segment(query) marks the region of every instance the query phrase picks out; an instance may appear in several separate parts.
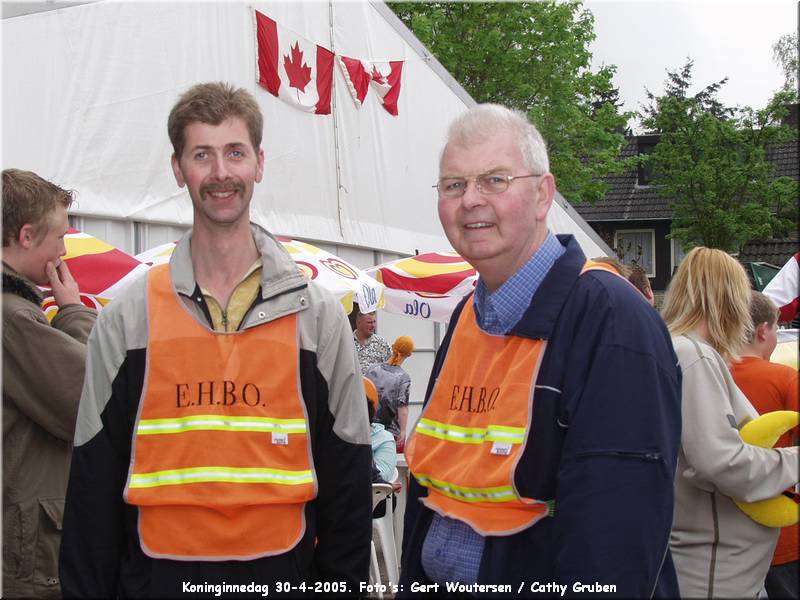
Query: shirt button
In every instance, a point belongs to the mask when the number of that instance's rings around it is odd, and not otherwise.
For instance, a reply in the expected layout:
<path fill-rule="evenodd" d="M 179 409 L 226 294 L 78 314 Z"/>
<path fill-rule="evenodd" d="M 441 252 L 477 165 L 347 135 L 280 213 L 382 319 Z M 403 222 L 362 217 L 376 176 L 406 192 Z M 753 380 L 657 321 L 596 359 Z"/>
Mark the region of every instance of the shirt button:
<path fill-rule="evenodd" d="M 301 306 L 305 306 L 306 302 L 306 298 L 301 296 L 299 300 Z"/>
<path fill-rule="evenodd" d="M 265 312 L 261 311 L 258 314 L 259 319 L 261 319 L 265 318 L 266 315 Z"/>

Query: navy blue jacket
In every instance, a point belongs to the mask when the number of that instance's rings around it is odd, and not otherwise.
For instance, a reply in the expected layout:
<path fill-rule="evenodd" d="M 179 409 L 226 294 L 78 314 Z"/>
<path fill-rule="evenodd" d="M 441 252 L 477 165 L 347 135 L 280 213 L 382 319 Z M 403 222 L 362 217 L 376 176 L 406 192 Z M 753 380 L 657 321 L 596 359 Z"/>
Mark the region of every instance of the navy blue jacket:
<path fill-rule="evenodd" d="M 603 584 L 616 586 L 615 595 L 623 597 L 679 597 L 677 582 L 668 547 L 673 511 L 673 485 L 681 432 L 681 374 L 668 332 L 659 315 L 629 283 L 611 273 L 594 270 L 579 276 L 585 258 L 573 236 L 557 236 L 567 251 L 558 259 L 539 287 L 522 319 L 512 328 L 511 335 L 549 340 L 535 388 L 529 438 L 515 474 L 516 487 L 522 496 L 546 500 L 555 499 L 555 513 L 524 531 L 511 536 L 487 537 L 478 576 L 479 584 L 510 584 L 516 594 L 540 597 L 549 595 L 541 588 L 530 590 L 533 582 L 567 584 L 566 596 L 579 595 L 574 584 Z M 418 499 L 428 491 L 411 478 L 405 521 L 400 596 L 411 595 L 411 582 L 428 583 L 421 565 L 421 549 L 433 515 Z M 426 394 L 426 403 L 449 348 L 454 326 L 468 298 L 457 307 L 436 358 Z"/>

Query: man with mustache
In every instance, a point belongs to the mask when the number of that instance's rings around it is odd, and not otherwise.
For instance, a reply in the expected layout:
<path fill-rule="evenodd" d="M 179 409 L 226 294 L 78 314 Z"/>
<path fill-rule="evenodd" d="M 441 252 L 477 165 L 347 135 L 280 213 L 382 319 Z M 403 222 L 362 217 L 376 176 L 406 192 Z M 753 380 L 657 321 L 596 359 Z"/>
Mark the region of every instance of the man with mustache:
<path fill-rule="evenodd" d="M 406 512 L 401 584 L 404 595 L 415 592 L 414 583 L 447 589 L 458 583 L 457 592 L 471 594 L 510 592 L 524 596 L 554 593 L 600 592 L 625 597 L 677 597 L 678 588 L 668 546 L 673 510 L 673 481 L 680 438 L 680 374 L 667 330 L 647 301 L 611 266 L 587 261 L 574 237 L 550 233 L 546 219 L 556 190 L 543 138 L 523 114 L 497 105 L 479 105 L 456 119 L 449 130 L 437 185 L 439 218 L 451 245 L 480 273 L 476 290 L 456 307 L 434 364 L 424 408 L 405 450 L 412 478 Z"/>
<path fill-rule="evenodd" d="M 305 278 L 277 239 L 248 218 L 254 187 L 263 178 L 262 116 L 254 98 L 245 90 L 220 83 L 195 85 L 181 96 L 169 115 L 168 130 L 174 150 L 170 163 L 178 186 L 188 188 L 194 211 L 193 228 L 178 243 L 170 262 L 135 282 L 102 313 L 89 344 L 89 355 L 66 505 L 60 563 L 64 596 L 107 597 L 175 597 L 185 594 L 313 592 L 317 583 L 326 591 L 355 593 L 367 577 L 371 539 L 370 438 L 358 367 L 346 317 L 338 300 Z"/>

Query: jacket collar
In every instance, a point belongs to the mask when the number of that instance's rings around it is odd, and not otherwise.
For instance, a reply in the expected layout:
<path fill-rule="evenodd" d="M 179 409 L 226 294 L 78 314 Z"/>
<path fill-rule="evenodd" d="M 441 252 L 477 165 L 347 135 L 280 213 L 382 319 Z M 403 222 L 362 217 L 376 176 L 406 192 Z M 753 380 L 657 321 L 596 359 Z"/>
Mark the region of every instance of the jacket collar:
<path fill-rule="evenodd" d="M 307 280 L 284 247 L 273 235 L 257 224 L 250 223 L 251 231 L 262 260 L 261 297 L 265 300 L 289 290 L 307 287 Z M 192 296 L 197 289 L 191 257 L 190 246 L 192 231 L 188 231 L 179 241 L 170 260 L 171 274 L 176 291 L 180 294 Z"/>
<path fill-rule="evenodd" d="M 11 267 L 3 261 L 2 286 L 3 293 L 10 293 L 20 297 L 40 306 L 43 299 L 43 295 L 36 285 L 32 282 L 18 273 Z"/>
<path fill-rule="evenodd" d="M 513 326 L 509 334 L 524 337 L 538 339 L 550 339 L 558 316 L 584 265 L 586 258 L 574 236 L 559 234 L 556 239 L 565 247 L 565 252 L 553 265 L 543 280 L 520 321 Z"/>

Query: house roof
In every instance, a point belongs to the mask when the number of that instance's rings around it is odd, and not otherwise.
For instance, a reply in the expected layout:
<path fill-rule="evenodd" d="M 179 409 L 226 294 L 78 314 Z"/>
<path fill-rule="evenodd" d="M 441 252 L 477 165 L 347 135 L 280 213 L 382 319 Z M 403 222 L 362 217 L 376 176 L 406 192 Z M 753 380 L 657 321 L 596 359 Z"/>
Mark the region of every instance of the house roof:
<path fill-rule="evenodd" d="M 587 203 L 575 204 L 575 209 L 587 222 L 629 220 L 656 219 L 660 220 L 672 218 L 672 211 L 667 200 L 661 197 L 657 187 L 651 186 L 638 186 L 638 170 L 634 168 L 622 174 L 605 177 L 603 181 L 608 184 L 609 188 L 605 196 L 594 204 Z M 638 154 L 638 137 L 633 137 L 622 151 L 620 157 L 627 158 Z"/>
<path fill-rule="evenodd" d="M 636 168 L 619 175 L 612 175 L 602 179 L 610 186 L 605 196 L 593 205 L 587 202 L 574 205 L 577 212 L 588 222 L 632 220 L 672 220 L 672 211 L 668 200 L 660 196 L 658 186 L 638 186 L 638 172 Z M 776 165 L 776 176 L 788 176 L 800 180 L 800 160 L 797 143 L 791 142 L 772 147 L 767 152 L 767 159 Z M 633 136 L 622 151 L 620 158 L 635 156 L 638 152 L 638 146 L 640 138 L 650 138 L 654 136 Z"/>
<path fill-rule="evenodd" d="M 798 249 L 800 245 L 797 231 L 792 231 L 786 239 L 756 240 L 748 242 L 741 247 L 738 257 L 740 262 L 765 262 L 781 268 Z"/>
<path fill-rule="evenodd" d="M 766 155 L 767 160 L 775 164 L 775 173 L 776 177 L 785 176 L 800 180 L 800 154 L 797 142 L 790 142 L 768 148 Z"/>

